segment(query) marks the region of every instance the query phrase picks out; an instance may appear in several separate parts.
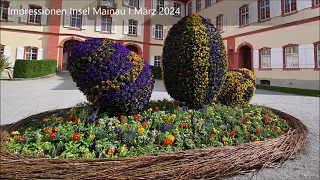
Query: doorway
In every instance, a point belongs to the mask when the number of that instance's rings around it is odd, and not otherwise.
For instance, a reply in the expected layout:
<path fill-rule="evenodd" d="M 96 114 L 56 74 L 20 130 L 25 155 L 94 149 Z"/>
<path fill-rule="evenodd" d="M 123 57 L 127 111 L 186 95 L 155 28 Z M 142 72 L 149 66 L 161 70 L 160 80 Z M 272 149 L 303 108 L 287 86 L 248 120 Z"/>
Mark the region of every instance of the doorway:
<path fill-rule="evenodd" d="M 70 57 L 72 48 L 75 45 L 73 44 L 80 42 L 76 40 L 69 40 L 65 42 L 63 46 L 63 55 L 62 70 L 68 70 L 67 63 L 68 58 Z"/>
<path fill-rule="evenodd" d="M 239 68 L 246 68 L 250 70 L 252 70 L 252 50 L 250 46 L 246 45 L 242 46 L 239 50 L 238 55 L 239 53 L 238 57 L 239 63 Z"/>

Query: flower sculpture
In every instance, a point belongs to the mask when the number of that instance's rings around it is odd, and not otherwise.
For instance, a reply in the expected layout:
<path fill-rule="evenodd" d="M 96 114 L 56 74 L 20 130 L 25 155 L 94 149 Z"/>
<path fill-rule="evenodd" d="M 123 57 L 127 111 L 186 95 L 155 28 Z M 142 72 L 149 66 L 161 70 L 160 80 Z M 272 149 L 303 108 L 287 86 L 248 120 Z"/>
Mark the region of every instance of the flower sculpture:
<path fill-rule="evenodd" d="M 154 84 L 154 80 L 151 69 L 147 63 L 137 54 L 129 50 L 123 46 L 107 40 L 95 38 L 80 42 L 73 46 L 68 62 L 69 71 L 78 88 L 86 95 L 88 101 L 93 104 L 95 108 L 99 108 L 99 112 L 107 112 L 113 115 L 129 114 L 138 113 L 149 101 Z"/>
<path fill-rule="evenodd" d="M 163 51 L 163 78 L 166 89 L 172 98 L 186 103 L 192 106 L 196 107 L 211 103 L 212 101 L 219 91 L 224 80 L 224 76 L 226 73 L 228 64 L 227 63 L 225 48 L 218 30 L 204 18 L 197 14 L 193 14 L 183 18 L 171 28 L 165 40 Z"/>
<path fill-rule="evenodd" d="M 248 104 L 254 95 L 256 90 L 256 79 L 252 71 L 249 70 L 244 68 L 239 68 L 241 69 L 234 69 L 228 72 L 227 71 L 225 82 L 218 96 L 217 95 L 217 100 L 221 103 L 229 106 L 244 105 Z"/>

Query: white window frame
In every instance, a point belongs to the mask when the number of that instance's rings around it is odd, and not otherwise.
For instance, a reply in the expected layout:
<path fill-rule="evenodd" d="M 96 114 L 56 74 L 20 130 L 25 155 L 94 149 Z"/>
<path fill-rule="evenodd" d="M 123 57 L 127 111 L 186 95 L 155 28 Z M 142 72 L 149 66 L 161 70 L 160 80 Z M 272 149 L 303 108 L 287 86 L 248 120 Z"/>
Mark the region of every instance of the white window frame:
<path fill-rule="evenodd" d="M 161 67 L 161 56 L 154 56 L 154 66 L 157 67 Z"/>
<path fill-rule="evenodd" d="M 137 23 L 139 23 L 135 20 L 129 20 L 128 23 L 128 35 L 135 35 L 136 37 L 137 33 Z M 136 33 L 133 33 L 134 32 Z"/>
<path fill-rule="evenodd" d="M 206 7 L 213 5 L 212 4 L 212 0 L 208 0 L 206 1 L 207 3 Z"/>
<path fill-rule="evenodd" d="M 299 68 L 299 57 L 298 46 L 289 46 L 285 48 L 285 67 L 288 68 Z"/>
<path fill-rule="evenodd" d="M 40 24 L 41 22 L 41 16 L 38 12 L 40 11 L 37 10 L 36 14 L 35 12 L 34 14 L 30 12 L 29 14 L 28 12 L 28 23 L 35 24 Z M 42 7 L 38 6 L 29 6 L 29 10 L 34 9 L 38 9 L 42 9 Z"/>
<path fill-rule="evenodd" d="M 283 0 L 283 8 L 284 14 L 287 14 L 297 11 L 297 0 Z M 286 10 L 286 2 L 289 2 L 289 10 L 287 13 Z M 292 5 L 295 1 L 296 6 L 295 4 L 295 10 L 291 9 L 294 7 Z"/>
<path fill-rule="evenodd" d="M 155 39 L 163 39 L 163 26 L 158 24 L 159 25 L 155 25 Z"/>
<path fill-rule="evenodd" d="M 314 6 L 319 6 L 320 4 L 320 0 L 314 0 Z"/>
<path fill-rule="evenodd" d="M 316 48 L 317 56 L 318 67 L 316 68 L 320 68 L 320 44 L 317 44 L 316 46 L 317 50 Z"/>
<path fill-rule="evenodd" d="M 240 24 L 242 26 L 248 25 L 249 23 L 249 6 L 247 6 L 249 5 L 245 6 L 241 8 L 240 9 L 240 15 L 241 19 Z"/>
<path fill-rule="evenodd" d="M 25 59 L 28 60 L 37 60 L 38 48 L 28 47 L 29 48 L 25 48 Z"/>
<path fill-rule="evenodd" d="M 261 3 L 259 4 L 260 10 L 259 8 L 260 14 L 260 21 L 267 20 L 265 19 L 270 19 L 270 0 L 262 0 L 258 3 Z M 266 12 L 269 11 L 269 13 Z M 268 6 L 267 4 L 268 1 Z M 268 17 L 266 16 L 269 15 Z M 263 12 L 264 10 L 264 14 Z"/>
<path fill-rule="evenodd" d="M 129 5 L 130 7 L 134 7 L 139 8 L 139 0 L 129 0 Z"/>
<path fill-rule="evenodd" d="M 0 20 L 8 20 L 8 11 L 10 4 L 9 2 L 5 2 L 1 1 L 0 12 L 1 10 L 0 16 Z M 5 15 L 6 13 L 6 18 L 2 18 L 4 14 Z M 4 7 L 4 5 L 7 5 L 9 7 Z"/>
<path fill-rule="evenodd" d="M 262 49 L 261 52 L 261 58 L 260 56 L 261 60 L 261 68 L 271 68 L 271 49 Z"/>
<path fill-rule="evenodd" d="M 102 16 L 101 19 L 101 30 L 102 32 L 106 32 L 111 33 L 112 25 L 112 18 L 109 16 Z"/>
<path fill-rule="evenodd" d="M 179 3 L 174 3 L 174 16 L 179 17 L 181 16 L 181 4 Z M 179 13 L 177 13 L 178 7 L 179 9 Z"/>
<path fill-rule="evenodd" d="M 162 12 L 163 12 L 164 8 L 164 0 L 157 0 L 156 5 L 156 12 L 159 12 L 157 13 Z"/>
<path fill-rule="evenodd" d="M 201 10 L 201 1 L 203 0 L 196 0 L 197 5 L 196 6 L 197 12 L 200 12 Z"/>
<path fill-rule="evenodd" d="M 192 14 L 192 3 L 191 1 L 188 5 L 188 15 Z"/>
<path fill-rule="evenodd" d="M 80 13 L 76 11 L 73 11 L 70 16 L 71 20 L 70 21 L 70 28 L 81 29 L 82 25 L 82 15 L 80 15 Z M 79 27 L 77 26 L 78 24 L 79 26 Z M 74 22 L 75 20 L 75 24 Z"/>
<path fill-rule="evenodd" d="M 220 32 L 223 31 L 223 15 L 218 15 L 216 19 L 216 22 L 217 28 Z"/>

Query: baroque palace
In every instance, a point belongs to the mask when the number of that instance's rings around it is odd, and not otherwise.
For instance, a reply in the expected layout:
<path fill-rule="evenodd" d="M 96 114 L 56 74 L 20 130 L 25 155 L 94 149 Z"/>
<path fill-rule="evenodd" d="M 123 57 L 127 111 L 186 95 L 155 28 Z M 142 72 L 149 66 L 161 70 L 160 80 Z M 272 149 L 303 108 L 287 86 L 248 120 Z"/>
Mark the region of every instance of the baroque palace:
<path fill-rule="evenodd" d="M 320 21 L 319 9 L 320 5 L 320 0 L 182 0 L 98 0 L 94 1 L 70 0 L 1 0 L 0 11 L 1 51 L 13 65 L 16 59 L 32 60 L 53 59 L 58 60 L 58 70 L 66 70 L 66 64 L 72 44 L 93 37 L 110 39 L 123 45 L 139 54 L 153 66 L 161 66 L 161 57 L 164 40 L 171 26 L 185 16 L 195 12 L 208 19 L 220 30 L 226 48 L 230 69 L 244 67 L 254 71 L 257 78 L 258 84 L 267 84 L 278 86 L 314 89 L 319 89 L 320 49 L 319 33 Z"/>

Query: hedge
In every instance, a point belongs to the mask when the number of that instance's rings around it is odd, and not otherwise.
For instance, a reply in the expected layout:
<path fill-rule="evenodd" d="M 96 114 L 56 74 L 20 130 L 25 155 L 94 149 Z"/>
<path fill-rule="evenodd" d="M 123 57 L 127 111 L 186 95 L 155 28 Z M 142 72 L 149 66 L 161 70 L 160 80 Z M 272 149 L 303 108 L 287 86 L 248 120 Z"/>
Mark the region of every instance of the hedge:
<path fill-rule="evenodd" d="M 155 79 L 162 79 L 162 72 L 161 67 L 154 66 L 150 66 L 151 68 Z"/>
<path fill-rule="evenodd" d="M 57 61 L 55 60 L 16 60 L 14 67 L 13 77 L 16 78 L 31 78 L 45 76 L 51 74 L 56 73 L 57 69 Z"/>

